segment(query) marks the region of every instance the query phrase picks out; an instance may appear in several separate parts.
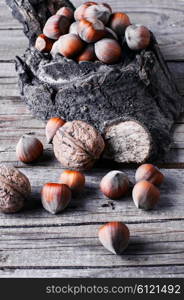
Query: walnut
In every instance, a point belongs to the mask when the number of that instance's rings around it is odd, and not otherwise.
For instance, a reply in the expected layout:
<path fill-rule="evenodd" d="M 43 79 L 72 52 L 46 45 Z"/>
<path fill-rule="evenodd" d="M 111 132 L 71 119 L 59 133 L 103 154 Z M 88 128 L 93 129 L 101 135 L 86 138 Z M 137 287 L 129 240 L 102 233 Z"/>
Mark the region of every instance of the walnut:
<path fill-rule="evenodd" d="M 30 183 L 28 179 L 25 175 L 15 168 L 4 165 L 0 165 L 0 212 L 9 213 L 14 213 L 22 209 L 25 203 L 25 202 L 31 191 L 31 188 Z"/>
<path fill-rule="evenodd" d="M 103 152 L 105 145 L 104 141 L 102 137 L 95 128 L 83 121 L 74 120 L 74 121 L 65 123 L 56 133 L 54 137 L 53 142 L 54 152 L 56 157 L 61 163 L 64 167 L 81 170 L 90 169 L 94 165 L 95 161 L 99 159 L 102 152 Z"/>

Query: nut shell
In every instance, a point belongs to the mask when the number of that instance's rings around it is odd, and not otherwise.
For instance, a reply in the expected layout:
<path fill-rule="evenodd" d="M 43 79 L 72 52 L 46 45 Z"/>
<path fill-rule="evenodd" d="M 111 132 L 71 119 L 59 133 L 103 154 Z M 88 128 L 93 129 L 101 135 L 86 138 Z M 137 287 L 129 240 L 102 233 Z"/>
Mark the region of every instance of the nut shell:
<path fill-rule="evenodd" d="M 95 43 L 95 53 L 98 59 L 104 63 L 109 64 L 114 64 L 119 62 L 122 56 L 122 51 L 121 47 L 117 41 L 113 39 L 112 39 L 105 38 Z"/>
<path fill-rule="evenodd" d="M 120 12 L 116 12 L 112 14 L 109 22 L 109 26 L 116 34 L 120 36 L 124 35 L 126 27 L 130 25 L 131 23 L 129 18 L 127 14 Z"/>
<path fill-rule="evenodd" d="M 56 15 L 62 15 L 69 18 L 69 19 L 73 20 L 74 16 L 74 12 L 71 8 L 67 7 L 61 7 L 56 13 Z"/>
<path fill-rule="evenodd" d="M 139 182 L 134 186 L 132 193 L 133 200 L 137 208 L 148 210 L 152 209 L 156 206 L 159 201 L 160 197 L 160 192 L 158 188 L 156 186 L 149 182 L 144 180 Z"/>
<path fill-rule="evenodd" d="M 75 11 L 74 13 L 74 17 L 76 21 L 82 20 L 84 18 L 85 10 L 89 7 L 93 5 L 97 5 L 97 3 L 96 2 L 88 1 L 90 2 L 86 2 L 78 7 Z"/>
<path fill-rule="evenodd" d="M 115 170 L 108 173 L 103 177 L 100 183 L 100 188 L 102 192 L 103 192 L 105 196 L 111 199 L 116 199 L 120 198 L 126 194 L 129 188 L 129 180 L 125 173 L 118 171 Z"/>
<path fill-rule="evenodd" d="M 64 184 L 54 183 L 46 183 L 43 187 L 41 193 L 43 207 L 48 211 L 53 214 L 56 214 L 62 211 L 67 207 L 71 200 L 71 192 L 69 188 L 69 187 Z"/>
<path fill-rule="evenodd" d="M 73 170 L 65 170 L 61 175 L 59 181 L 60 183 L 65 184 L 73 191 L 79 191 L 84 188 L 85 182 L 85 176 L 81 172 Z"/>
<path fill-rule="evenodd" d="M 84 12 L 84 18 L 95 18 L 101 21 L 105 24 L 107 24 L 111 15 L 111 10 L 107 5 L 101 4 L 97 4 L 99 5 L 93 5 L 88 7 Z"/>
<path fill-rule="evenodd" d="M 134 24 L 127 27 L 125 32 L 125 36 L 128 47 L 132 50 L 136 50 L 135 51 L 144 49 L 148 47 L 150 43 L 151 37 L 151 36 L 150 32 L 148 28 L 142 25 L 138 25 Z"/>
<path fill-rule="evenodd" d="M 135 178 L 137 183 L 138 182 L 144 180 L 148 181 L 155 185 L 159 185 L 163 182 L 164 178 L 164 176 L 160 171 L 158 168 L 151 164 L 144 164 L 140 166 L 136 171 Z"/>
<path fill-rule="evenodd" d="M 87 19 L 83 19 L 79 22 L 78 27 L 78 33 L 81 39 L 87 43 L 93 43 L 100 40 L 101 39 L 106 36 L 106 29 L 104 25 L 100 20 L 93 18 L 89 18 Z"/>
<path fill-rule="evenodd" d="M 50 119 L 49 119 L 46 125 L 45 131 L 46 135 L 47 142 L 50 143 L 52 142 L 53 138 L 56 133 L 57 130 L 66 123 L 66 121 L 58 117 L 54 117 Z"/>
<path fill-rule="evenodd" d="M 83 170 L 92 168 L 96 160 L 98 160 L 103 151 L 105 146 L 104 141 L 102 137 L 98 131 L 92 126 L 83 121 L 74 120 L 74 121 L 65 123 L 62 127 L 58 129 L 54 138 L 53 141 L 54 152 L 56 157 L 61 163 L 64 167 L 66 167 L 70 169 Z"/>
<path fill-rule="evenodd" d="M 98 234 L 99 238 L 99 239 L 103 246 L 108 250 L 114 254 L 122 254 L 125 249 L 127 248 L 129 241 L 130 234 L 129 231 L 128 227 L 123 223 L 121 222 L 110 222 L 100 227 Z"/>
<path fill-rule="evenodd" d="M 7 213 L 14 213 L 19 211 L 23 208 L 28 197 L 31 191 L 31 188 L 30 183 L 27 177 L 21 172 L 17 169 L 4 165 L 0 165 L 0 212 Z"/>
<path fill-rule="evenodd" d="M 44 35 L 51 39 L 56 40 L 62 35 L 67 34 L 71 23 L 71 20 L 68 18 L 62 15 L 52 15 L 47 21 L 43 29 L 43 31 Z"/>
<path fill-rule="evenodd" d="M 17 144 L 16 148 L 16 152 L 17 158 L 21 161 L 25 163 L 28 163 L 32 162 L 36 160 L 42 155 L 43 151 L 43 146 L 41 142 L 36 138 L 30 135 L 23 135 Z"/>
<path fill-rule="evenodd" d="M 83 41 L 82 41 L 78 35 L 74 34 L 67 34 L 62 36 L 61 36 L 59 40 L 58 39 L 59 44 L 58 49 L 60 54 L 68 58 L 72 58 L 81 52 L 85 45 Z"/>

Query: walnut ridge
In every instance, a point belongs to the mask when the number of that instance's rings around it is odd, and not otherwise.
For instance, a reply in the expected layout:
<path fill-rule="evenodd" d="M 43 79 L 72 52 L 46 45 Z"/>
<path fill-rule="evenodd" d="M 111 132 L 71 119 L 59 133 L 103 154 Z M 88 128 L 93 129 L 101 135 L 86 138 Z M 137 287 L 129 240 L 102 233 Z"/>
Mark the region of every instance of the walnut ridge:
<path fill-rule="evenodd" d="M 53 142 L 53 147 L 56 158 L 60 161 L 62 165 L 68 168 L 76 169 L 81 170 L 89 169 L 92 167 L 96 160 L 98 160 L 104 149 L 105 145 L 103 139 L 96 129 L 91 126 L 85 122 L 81 121 L 77 121 L 73 120 L 75 121 L 65 123 L 62 127 L 59 128 L 54 137 Z"/>
<path fill-rule="evenodd" d="M 28 179 L 25 175 L 15 168 L 4 165 L 0 165 L 0 212 L 9 213 L 14 213 L 22 209 L 31 191 L 31 188 L 30 183 Z"/>

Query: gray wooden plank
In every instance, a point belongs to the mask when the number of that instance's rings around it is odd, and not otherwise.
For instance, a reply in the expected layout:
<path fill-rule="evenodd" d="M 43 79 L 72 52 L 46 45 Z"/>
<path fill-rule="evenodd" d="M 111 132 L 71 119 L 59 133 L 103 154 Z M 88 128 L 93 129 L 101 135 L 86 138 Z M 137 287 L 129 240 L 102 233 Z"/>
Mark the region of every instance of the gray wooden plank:
<path fill-rule="evenodd" d="M 8 268 L 8 266 L 19 268 L 24 267 L 59 267 L 65 269 L 74 267 L 80 269 L 84 268 L 89 269 L 95 267 L 106 267 L 110 269 L 130 266 L 134 267 L 139 266 L 163 266 L 180 265 L 184 267 L 184 257 L 183 222 L 170 221 L 170 222 L 157 223 L 139 224 L 129 224 L 130 234 L 130 243 L 123 255 L 119 256 L 110 253 L 102 247 L 98 239 L 97 234 L 100 225 L 77 226 L 75 227 L 70 226 L 64 227 L 46 227 L 31 229 L 20 228 L 10 229 L 0 229 L 1 235 L 0 246 L 1 244 L 0 265 L 1 268 Z"/>
<path fill-rule="evenodd" d="M 171 220 L 184 220 L 183 211 L 183 201 L 184 187 L 183 183 L 184 173 L 184 169 L 162 169 L 162 170 L 166 177 L 165 182 L 161 188 L 161 199 L 159 205 L 152 211 L 143 211 L 136 208 L 132 200 L 131 193 L 118 201 L 110 201 L 103 195 L 99 189 L 99 184 L 101 179 L 112 167 L 109 166 L 101 168 L 97 168 L 89 172 L 86 172 L 86 186 L 84 191 L 80 194 L 74 196 L 68 208 L 62 213 L 54 216 L 45 211 L 42 207 L 40 199 L 40 192 L 44 183 L 49 182 L 57 182 L 62 170 L 62 168 L 58 162 L 57 168 L 53 168 L 52 165 L 45 167 L 41 167 L 35 163 L 34 165 L 27 165 L 27 167 L 22 166 L 21 170 L 28 176 L 32 185 L 32 194 L 25 210 L 16 214 L 11 215 L 1 214 L 0 217 L 0 227 L 5 228 L 5 227 L 9 228 L 25 226 L 26 228 L 38 226 L 70 226 L 80 224 L 85 226 L 89 224 L 97 224 L 105 222 L 108 220 L 122 220 L 129 223 L 140 222 L 148 224 L 158 222 L 170 224 Z M 126 172 L 133 183 L 134 180 L 135 168 L 126 170 L 122 167 L 120 169 Z"/>
<path fill-rule="evenodd" d="M 122 266 L 113 268 L 102 268 L 104 267 L 96 268 L 95 267 L 84 269 L 68 268 L 66 269 L 62 267 L 60 268 L 55 267 L 43 268 L 35 267 L 37 268 L 20 268 L 20 269 L 12 267 L 0 268 L 0 278 L 73 278 L 71 277 L 80 278 L 114 278 L 155 278 L 153 277 L 160 278 L 184 278 L 184 266 L 177 266 L 171 265 L 173 266 L 153 266 L 149 267 L 149 266 L 134 267 L 130 266 L 126 267 Z"/>

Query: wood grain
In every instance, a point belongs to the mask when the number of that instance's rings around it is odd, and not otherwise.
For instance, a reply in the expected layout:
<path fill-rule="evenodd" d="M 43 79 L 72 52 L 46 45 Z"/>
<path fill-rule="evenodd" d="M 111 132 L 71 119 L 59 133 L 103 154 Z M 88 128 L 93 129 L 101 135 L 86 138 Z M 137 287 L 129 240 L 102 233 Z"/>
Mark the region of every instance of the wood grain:
<path fill-rule="evenodd" d="M 28 109 L 20 100 L 16 73 L 14 67 L 14 56 L 22 55 L 28 43 L 21 30 L 21 26 L 11 15 L 3 0 L 0 0 L 0 110 L 0 162 L 5 162 L 16 166 L 29 177 L 32 185 L 32 193 L 25 210 L 15 215 L 0 215 L 0 277 L 184 277 L 184 241 L 183 237 L 184 229 L 184 204 L 183 200 L 184 188 L 184 115 L 179 119 L 175 126 L 173 146 L 166 159 L 167 164 L 162 164 L 162 170 L 166 178 L 161 188 L 161 201 L 155 210 L 148 212 L 136 209 L 131 198 L 131 193 L 119 201 L 108 201 L 101 193 L 98 188 L 100 179 L 105 173 L 113 168 L 118 168 L 126 172 L 133 182 L 136 166 L 120 166 L 105 162 L 105 165 L 100 163 L 90 172 L 86 172 L 86 189 L 79 195 L 74 197 L 68 209 L 59 215 L 53 216 L 42 209 L 40 198 L 40 188 L 46 181 L 57 181 L 62 169 L 61 165 L 57 162 L 53 155 L 52 146 L 46 143 L 44 131 L 45 122 L 34 119 Z M 146 25 L 154 32 L 157 37 L 169 67 L 174 77 L 180 93 L 184 96 L 184 33 L 183 29 L 184 21 L 184 1 L 156 0 L 131 0 L 117 1 L 109 0 L 108 2 L 116 10 L 122 10 L 130 14 L 132 22 L 140 22 Z M 130 244 L 123 256 L 115 256 L 106 251 L 101 245 L 97 237 L 97 232 L 100 225 L 110 220 L 119 220 L 125 222 L 129 226 L 131 234 Z M 45 146 L 44 156 L 36 163 L 27 166 L 17 160 L 15 154 L 15 147 L 20 136 L 27 132 L 32 132 L 41 139 Z M 78 5 L 84 1 L 73 0 Z"/>

